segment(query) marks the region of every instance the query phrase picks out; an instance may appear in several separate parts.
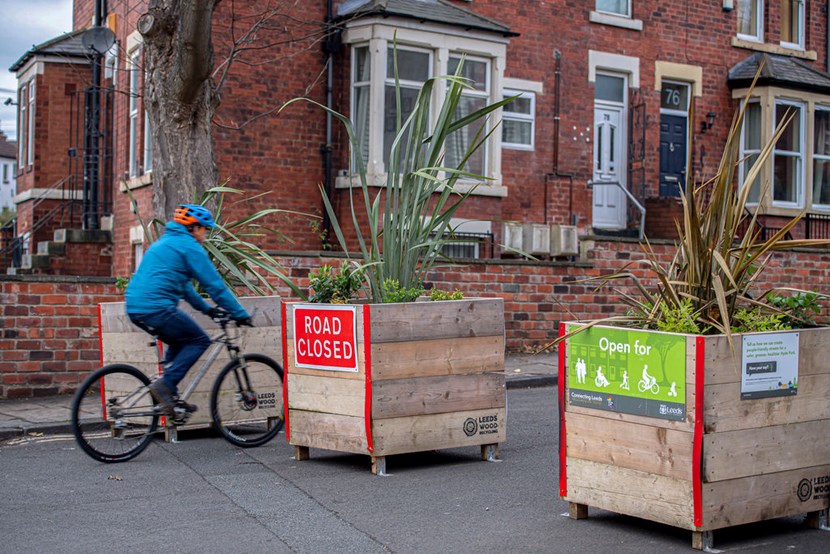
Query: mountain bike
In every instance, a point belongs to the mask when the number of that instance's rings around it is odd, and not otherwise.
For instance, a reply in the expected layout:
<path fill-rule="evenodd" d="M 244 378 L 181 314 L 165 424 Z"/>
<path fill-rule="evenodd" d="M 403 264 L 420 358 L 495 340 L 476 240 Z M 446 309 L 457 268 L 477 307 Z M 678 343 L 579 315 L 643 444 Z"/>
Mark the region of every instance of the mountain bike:
<path fill-rule="evenodd" d="M 96 370 L 80 386 L 74 398 L 71 410 L 71 424 L 76 440 L 84 452 L 96 460 L 107 463 L 123 462 L 133 459 L 149 445 L 158 429 L 161 416 L 168 418 L 173 425 L 183 425 L 191 414 L 182 409 L 175 410 L 173 415 L 167 415 L 163 407 L 155 403 L 148 387 L 152 380 L 140 369 L 126 364 L 111 364 Z M 210 399 L 210 412 L 213 425 L 228 442 L 240 447 L 254 447 L 264 444 L 277 435 L 284 425 L 283 392 L 283 369 L 276 361 L 262 354 L 241 354 L 237 342 L 239 337 L 238 326 L 231 327 L 231 318 L 226 313 L 214 318 L 221 328 L 213 338 L 207 356 L 180 397 L 182 401 L 187 401 L 224 347 L 231 359 L 220 371 L 213 384 Z"/>

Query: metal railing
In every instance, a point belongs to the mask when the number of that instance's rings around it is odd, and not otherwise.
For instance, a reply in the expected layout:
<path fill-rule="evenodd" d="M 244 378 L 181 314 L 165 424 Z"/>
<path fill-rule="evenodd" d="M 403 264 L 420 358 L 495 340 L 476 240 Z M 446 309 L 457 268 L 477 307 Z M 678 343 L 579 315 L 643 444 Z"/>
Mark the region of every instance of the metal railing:
<path fill-rule="evenodd" d="M 444 235 L 443 240 L 446 241 L 441 250 L 442 255 L 451 259 L 476 258 L 494 258 L 495 254 L 495 244 L 493 232 L 474 233 L 472 232 L 449 232 Z"/>
<path fill-rule="evenodd" d="M 640 223 L 638 236 L 641 241 L 644 237 L 644 232 L 646 213 L 646 208 L 635 198 L 631 192 L 618 181 L 595 181 L 591 180 L 587 183 L 590 188 L 597 185 L 611 185 L 619 187 L 640 213 Z"/>

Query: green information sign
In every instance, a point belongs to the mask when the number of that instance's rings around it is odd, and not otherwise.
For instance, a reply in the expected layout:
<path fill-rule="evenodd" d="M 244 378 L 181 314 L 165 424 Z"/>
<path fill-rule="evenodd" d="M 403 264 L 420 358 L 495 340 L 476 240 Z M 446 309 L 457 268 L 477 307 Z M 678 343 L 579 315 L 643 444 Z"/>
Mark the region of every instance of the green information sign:
<path fill-rule="evenodd" d="M 686 337 L 681 335 L 616 328 L 593 327 L 568 339 L 568 400 L 572 405 L 674 420 L 684 420 L 686 416 Z"/>

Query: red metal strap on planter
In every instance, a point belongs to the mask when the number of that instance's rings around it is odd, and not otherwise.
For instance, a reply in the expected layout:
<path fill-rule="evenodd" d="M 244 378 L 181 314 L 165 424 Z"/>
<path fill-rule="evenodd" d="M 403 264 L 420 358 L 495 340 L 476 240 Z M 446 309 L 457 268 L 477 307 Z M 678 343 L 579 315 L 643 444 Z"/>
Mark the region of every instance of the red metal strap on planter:
<path fill-rule="evenodd" d="M 287 316 L 286 303 L 281 301 L 281 319 L 282 323 L 281 327 L 283 360 L 283 405 L 285 422 L 285 437 L 288 442 L 290 439 L 290 435 L 288 401 L 288 370 L 289 366 L 288 361 L 287 336 Z"/>
<path fill-rule="evenodd" d="M 101 305 L 99 302 L 98 307 L 99 352 L 100 366 L 103 367 L 104 365 L 103 330 L 102 329 L 102 310 Z M 104 380 L 103 377 L 100 391 L 103 419 L 107 420 L 107 415 L 106 402 L 105 398 L 106 394 L 105 386 L 103 384 Z"/>
<path fill-rule="evenodd" d="M 364 345 L 365 373 L 365 424 L 368 450 L 371 454 L 374 452 L 372 436 L 371 421 L 372 390 L 371 367 L 371 327 L 370 304 L 363 305 L 363 323 Z"/>
<path fill-rule="evenodd" d="M 694 516 L 694 525 L 698 527 L 702 526 L 702 477 L 703 455 L 703 404 L 704 396 L 705 340 L 704 336 L 697 336 L 696 340 L 695 381 L 695 390 L 696 394 L 695 403 L 694 438 L 693 444 L 692 473 Z"/>
<path fill-rule="evenodd" d="M 559 399 L 558 403 L 559 417 L 559 452 L 560 456 L 559 479 L 559 493 L 561 497 L 567 497 L 567 476 L 566 453 L 566 435 L 565 412 L 565 374 L 568 370 L 565 366 L 565 351 L 566 341 L 559 343 L 558 384 L 558 395 Z M 563 336 L 566 332 L 566 327 L 564 323 L 560 323 L 559 328 L 559 337 Z"/>

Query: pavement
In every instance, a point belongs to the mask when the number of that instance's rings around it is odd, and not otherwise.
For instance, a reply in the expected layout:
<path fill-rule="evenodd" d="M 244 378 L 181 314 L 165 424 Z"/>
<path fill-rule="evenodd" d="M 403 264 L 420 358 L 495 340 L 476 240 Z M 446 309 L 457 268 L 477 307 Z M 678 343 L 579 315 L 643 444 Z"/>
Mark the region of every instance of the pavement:
<path fill-rule="evenodd" d="M 25 435 L 31 435 L 71 433 L 69 421 L 73 397 L 69 394 L 60 396 L 40 397 L 28 399 L 0 400 L 0 440 Z M 556 385 L 558 369 L 555 351 L 538 354 L 506 354 L 505 359 L 506 389 L 547 387 Z"/>

